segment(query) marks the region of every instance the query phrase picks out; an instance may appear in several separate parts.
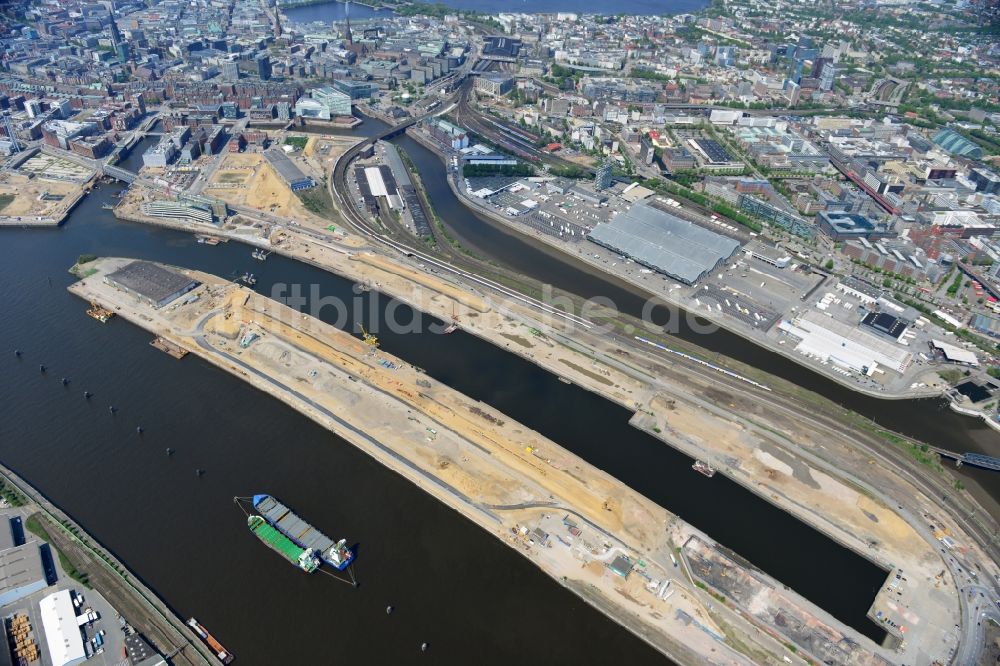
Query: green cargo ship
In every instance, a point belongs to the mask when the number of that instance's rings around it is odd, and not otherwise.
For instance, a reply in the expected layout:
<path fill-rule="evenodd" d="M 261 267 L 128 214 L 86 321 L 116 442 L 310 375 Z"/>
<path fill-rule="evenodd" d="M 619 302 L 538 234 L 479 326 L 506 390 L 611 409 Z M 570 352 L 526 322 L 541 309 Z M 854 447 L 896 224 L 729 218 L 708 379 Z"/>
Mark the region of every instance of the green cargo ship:
<path fill-rule="evenodd" d="M 320 565 L 320 560 L 312 548 L 303 548 L 297 545 L 293 541 L 269 524 L 265 519 L 258 515 L 250 515 L 248 519 L 248 527 L 259 539 L 288 561 L 307 573 L 313 573 Z"/>

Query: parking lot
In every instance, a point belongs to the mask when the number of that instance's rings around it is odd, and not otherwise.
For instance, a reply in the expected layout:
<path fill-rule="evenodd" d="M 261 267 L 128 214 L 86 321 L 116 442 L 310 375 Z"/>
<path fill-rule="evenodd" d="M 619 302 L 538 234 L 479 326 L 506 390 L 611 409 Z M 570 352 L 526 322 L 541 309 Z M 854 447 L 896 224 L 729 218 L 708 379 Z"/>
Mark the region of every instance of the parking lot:
<path fill-rule="evenodd" d="M 711 311 L 713 304 L 716 311 L 734 318 L 750 327 L 766 331 L 780 318 L 781 313 L 767 308 L 729 287 L 719 285 L 713 282 L 709 282 L 702 285 L 692 296 L 698 306 L 696 312 L 705 307 Z"/>

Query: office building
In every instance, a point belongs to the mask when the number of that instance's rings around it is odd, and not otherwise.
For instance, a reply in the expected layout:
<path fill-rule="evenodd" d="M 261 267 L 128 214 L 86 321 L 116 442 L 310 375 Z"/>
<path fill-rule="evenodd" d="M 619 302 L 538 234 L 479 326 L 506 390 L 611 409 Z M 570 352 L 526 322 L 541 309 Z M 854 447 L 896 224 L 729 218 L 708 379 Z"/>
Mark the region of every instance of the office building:
<path fill-rule="evenodd" d="M 597 167 L 594 184 L 595 190 L 603 190 L 611 187 L 613 180 L 613 170 L 612 163 L 606 159 Z"/>
<path fill-rule="evenodd" d="M 257 69 L 257 77 L 263 81 L 270 80 L 272 75 L 272 68 L 269 56 L 266 54 L 262 54 L 257 56 L 255 60 Z"/>
<path fill-rule="evenodd" d="M 1000 176 L 993 172 L 985 168 L 981 167 L 970 170 L 969 179 L 975 186 L 975 191 L 987 194 L 1000 194 Z"/>
<path fill-rule="evenodd" d="M 475 79 L 475 91 L 495 96 L 502 96 L 509 92 L 513 89 L 513 80 L 511 77 L 496 73 L 485 73 Z"/>
<path fill-rule="evenodd" d="M 224 82 L 237 82 L 239 79 L 239 74 L 238 63 L 234 61 L 227 61 L 222 64 L 222 78 Z"/>

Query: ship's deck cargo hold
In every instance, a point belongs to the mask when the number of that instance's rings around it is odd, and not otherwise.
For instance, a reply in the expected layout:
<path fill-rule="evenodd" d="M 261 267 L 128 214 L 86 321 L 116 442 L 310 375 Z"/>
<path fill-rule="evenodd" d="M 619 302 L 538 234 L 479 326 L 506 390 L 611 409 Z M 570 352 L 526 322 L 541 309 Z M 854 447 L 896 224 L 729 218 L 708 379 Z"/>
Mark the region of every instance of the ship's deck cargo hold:
<path fill-rule="evenodd" d="M 252 532 L 263 542 L 290 562 L 295 565 L 310 573 L 318 567 L 319 562 L 312 552 L 297 545 L 260 516 L 253 515 L 248 518 L 248 525 Z"/>
<path fill-rule="evenodd" d="M 714 232 L 643 203 L 638 203 L 609 222 L 598 224 L 588 236 L 591 241 L 621 254 L 641 264 L 687 284 L 693 284 L 721 263 L 729 259 L 740 248 L 740 243 L 733 239 Z"/>
<path fill-rule="evenodd" d="M 234 661 L 234 655 L 220 644 L 210 632 L 193 617 L 186 622 L 194 631 L 212 650 L 218 660 L 224 664 L 228 665 Z"/>
<path fill-rule="evenodd" d="M 322 553 L 334 545 L 334 541 L 321 533 L 312 526 L 304 521 L 282 504 L 268 496 L 255 507 L 265 519 L 298 544 L 305 548 L 312 548 Z"/>

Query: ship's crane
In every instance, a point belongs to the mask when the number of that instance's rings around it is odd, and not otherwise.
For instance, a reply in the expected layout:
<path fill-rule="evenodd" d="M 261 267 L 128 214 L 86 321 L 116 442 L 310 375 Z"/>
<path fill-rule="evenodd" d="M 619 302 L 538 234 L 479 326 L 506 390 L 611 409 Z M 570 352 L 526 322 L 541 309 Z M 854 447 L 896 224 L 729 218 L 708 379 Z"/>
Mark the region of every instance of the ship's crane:
<path fill-rule="evenodd" d="M 379 347 L 378 338 L 374 335 L 370 334 L 364 327 L 363 324 L 359 324 L 361 331 L 362 338 L 365 344 L 375 349 Z"/>

